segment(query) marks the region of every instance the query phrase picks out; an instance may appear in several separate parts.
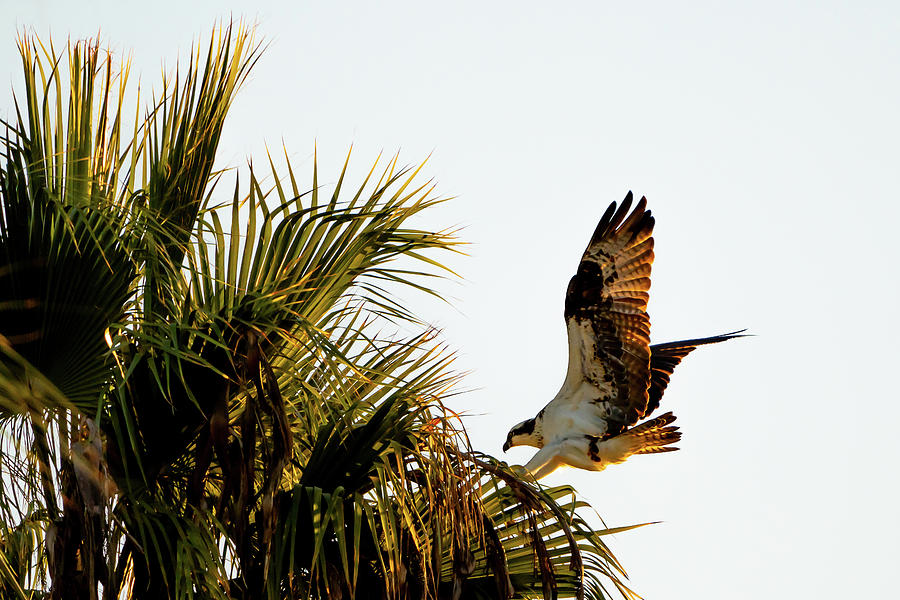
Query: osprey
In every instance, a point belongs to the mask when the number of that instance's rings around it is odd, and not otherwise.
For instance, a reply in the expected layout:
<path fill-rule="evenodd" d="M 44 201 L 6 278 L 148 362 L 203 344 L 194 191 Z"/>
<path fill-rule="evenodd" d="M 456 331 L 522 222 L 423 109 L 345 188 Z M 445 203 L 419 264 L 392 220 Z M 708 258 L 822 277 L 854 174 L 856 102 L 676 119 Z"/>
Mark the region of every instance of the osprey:
<path fill-rule="evenodd" d="M 629 216 L 633 197 L 630 191 L 618 209 L 613 201 L 601 219 L 568 286 L 564 314 L 567 326 L 569 354 L 567 374 L 560 391 L 535 417 L 517 424 L 509 431 L 503 450 L 522 444 L 540 449 L 524 467 L 538 480 L 563 465 L 598 471 L 610 464 L 622 462 L 632 455 L 673 451 L 681 436 L 671 411 L 639 424 L 638 422 L 657 408 L 675 366 L 696 347 L 739 337 L 743 330 L 717 336 L 655 345 L 649 345 L 650 322 L 646 312 L 654 241 L 652 235 L 654 221 L 643 197 Z"/>

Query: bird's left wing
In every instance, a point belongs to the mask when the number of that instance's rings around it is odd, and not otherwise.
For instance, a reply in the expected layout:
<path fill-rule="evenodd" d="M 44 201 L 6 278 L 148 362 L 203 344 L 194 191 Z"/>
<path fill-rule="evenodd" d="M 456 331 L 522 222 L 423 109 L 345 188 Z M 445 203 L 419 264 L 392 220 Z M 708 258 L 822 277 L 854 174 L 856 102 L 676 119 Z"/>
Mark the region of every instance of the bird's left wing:
<path fill-rule="evenodd" d="M 569 364 L 565 382 L 559 394 L 545 409 L 559 413 L 591 410 L 594 422 L 606 422 L 605 436 L 616 435 L 646 414 L 650 376 L 649 319 L 646 313 L 651 267 L 654 256 L 652 234 L 654 219 L 646 207 L 646 199 L 642 197 L 631 213 L 632 195 L 630 191 L 620 207 L 612 203 L 600 221 L 568 286 L 565 307 L 569 344 Z"/>
<path fill-rule="evenodd" d="M 657 344 L 650 346 L 651 356 L 651 377 L 646 415 L 652 413 L 658 406 L 675 368 L 680 363 L 682 359 L 699 346 L 725 341 L 739 337 L 744 337 L 743 332 L 747 330 L 741 330 L 710 337 Z"/>

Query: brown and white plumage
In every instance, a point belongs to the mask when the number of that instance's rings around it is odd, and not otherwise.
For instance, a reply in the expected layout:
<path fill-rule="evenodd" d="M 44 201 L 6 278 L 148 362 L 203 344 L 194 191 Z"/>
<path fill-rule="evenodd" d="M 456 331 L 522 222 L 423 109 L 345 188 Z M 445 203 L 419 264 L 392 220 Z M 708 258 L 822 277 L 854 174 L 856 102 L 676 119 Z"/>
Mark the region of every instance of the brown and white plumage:
<path fill-rule="evenodd" d="M 651 346 L 647 306 L 654 241 L 652 235 L 654 220 L 643 197 L 629 214 L 633 199 L 630 191 L 620 206 L 612 203 L 601 219 L 568 286 L 564 312 L 568 335 L 569 358 L 566 376 L 560 391 L 536 416 L 513 427 L 504 446 L 531 445 L 541 449 L 525 467 L 538 479 L 562 465 L 601 471 L 606 465 L 623 461 L 633 454 L 664 452 L 677 449 L 672 444 L 681 438 L 671 413 L 637 424 L 657 407 L 674 368 L 695 346 L 729 340 L 740 332 L 719 336 Z"/>

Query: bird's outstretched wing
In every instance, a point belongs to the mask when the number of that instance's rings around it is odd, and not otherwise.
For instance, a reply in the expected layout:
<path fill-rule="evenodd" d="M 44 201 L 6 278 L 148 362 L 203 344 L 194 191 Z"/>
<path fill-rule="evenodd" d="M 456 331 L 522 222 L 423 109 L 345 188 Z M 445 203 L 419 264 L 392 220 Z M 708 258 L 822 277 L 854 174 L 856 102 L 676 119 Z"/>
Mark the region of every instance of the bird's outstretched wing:
<path fill-rule="evenodd" d="M 716 336 L 658 344 L 650 346 L 651 358 L 650 364 L 651 370 L 648 404 L 645 414 L 649 414 L 658 407 L 663 394 L 670 380 L 671 374 L 682 359 L 699 346 L 720 342 L 739 337 L 744 337 L 743 332 L 747 330 L 740 330 Z"/>
<path fill-rule="evenodd" d="M 545 409 L 560 417 L 566 411 L 575 411 L 583 418 L 588 410 L 594 423 L 605 423 L 606 430 L 594 433 L 607 437 L 619 434 L 647 414 L 650 375 L 649 320 L 646 311 L 654 244 L 652 234 L 654 219 L 646 208 L 646 199 L 642 198 L 629 215 L 633 197 L 630 191 L 619 207 L 612 203 L 601 219 L 568 286 L 565 308 L 569 345 L 569 361 L 566 379 L 560 392 Z"/>

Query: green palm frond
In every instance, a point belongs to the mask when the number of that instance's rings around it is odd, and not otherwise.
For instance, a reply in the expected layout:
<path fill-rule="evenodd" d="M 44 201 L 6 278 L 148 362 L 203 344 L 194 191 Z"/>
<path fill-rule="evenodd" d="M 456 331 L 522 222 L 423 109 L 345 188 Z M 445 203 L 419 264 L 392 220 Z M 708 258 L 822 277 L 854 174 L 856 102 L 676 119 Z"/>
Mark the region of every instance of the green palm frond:
<path fill-rule="evenodd" d="M 110 55 L 101 50 L 98 42 L 81 42 L 68 45 L 66 53 L 57 53 L 51 43 L 49 50 L 34 38 L 21 37 L 18 43 L 23 62 L 25 90 L 24 98 L 25 116 L 17 103 L 18 135 L 27 142 L 25 150 L 28 179 L 33 193 L 40 193 L 65 206 L 79 207 L 105 205 L 113 199 L 122 200 L 119 193 L 122 169 L 130 169 L 128 148 L 122 148 L 122 104 L 128 76 L 128 64 L 123 64 L 116 72 Z"/>
<path fill-rule="evenodd" d="M 44 544 L 48 524 L 45 516 L 36 513 L 24 516 L 14 526 L 10 526 L 10 521 L 5 519 L 0 527 L 0 594 L 5 598 L 40 598 L 41 594 L 35 594 L 35 582 L 46 574 L 41 564 L 34 562 L 39 550 Z"/>
<path fill-rule="evenodd" d="M 194 598 L 226 600 L 231 597 L 228 568 L 222 548 L 226 538 L 224 528 L 208 513 L 194 512 L 190 517 L 179 507 L 163 496 L 121 504 L 115 511 L 118 521 L 124 528 L 121 532 L 122 552 L 118 561 L 119 568 L 110 588 L 121 591 L 131 588 L 131 597 L 172 597 L 180 600 Z"/>
<path fill-rule="evenodd" d="M 106 145 L 116 146 L 118 141 L 101 138 L 100 148 L 94 153 L 78 120 L 90 121 L 93 108 L 92 92 L 98 49 L 89 47 L 84 60 L 77 44 L 71 52 L 72 76 L 78 82 L 68 100 L 70 110 L 68 126 L 47 113 L 48 100 L 41 103 L 33 96 L 38 62 L 30 56 L 31 44 L 21 43 L 27 67 L 28 122 L 21 120 L 1 141 L 4 167 L 0 172 L 0 259 L 4 267 L 0 272 L 0 330 L 14 350 L 47 376 L 65 396 L 87 413 L 95 413 L 100 389 L 109 381 L 111 356 L 103 335 L 110 322 L 120 319 L 136 276 L 128 247 L 121 242 L 128 227 L 123 211 L 104 192 L 112 192 L 106 182 L 117 175 L 107 171 Z M 43 87 L 55 86 L 60 97 L 59 71 L 54 69 L 49 82 L 42 81 Z M 67 153 L 58 148 L 65 143 L 72 149 Z M 110 84 L 108 80 L 103 93 L 108 96 Z M 105 110 L 109 100 L 107 96 L 101 103 Z M 62 98 L 57 96 L 57 106 L 61 108 Z"/>
<path fill-rule="evenodd" d="M 161 99 L 147 118 L 145 156 L 147 166 L 141 188 L 149 214 L 155 218 L 158 226 L 147 241 L 149 251 L 145 275 L 146 283 L 143 305 L 144 315 L 164 317 L 179 309 L 179 291 L 184 289 L 179 275 L 183 258 L 189 251 L 198 216 L 207 202 L 217 178 L 213 170 L 216 153 L 227 113 L 235 95 L 259 56 L 260 46 L 253 41 L 252 30 L 229 27 L 218 29 L 211 37 L 205 59 L 199 46 L 191 51 L 190 61 L 183 74 L 179 69 L 172 84 L 164 79 Z"/>
<path fill-rule="evenodd" d="M 486 519 L 486 544 L 475 552 L 475 565 L 466 583 L 473 597 L 494 597 L 506 576 L 518 595 L 525 597 L 580 597 L 609 598 L 609 585 L 625 598 L 637 598 L 624 582 L 626 573 L 601 539 L 603 535 L 632 529 L 641 525 L 608 530 L 593 530 L 577 512 L 590 506 L 578 499 L 575 490 L 568 486 L 545 488 L 522 479 L 505 465 L 487 456 L 472 454 L 469 458 L 487 474 L 479 487 L 481 498 L 480 503 Z"/>

